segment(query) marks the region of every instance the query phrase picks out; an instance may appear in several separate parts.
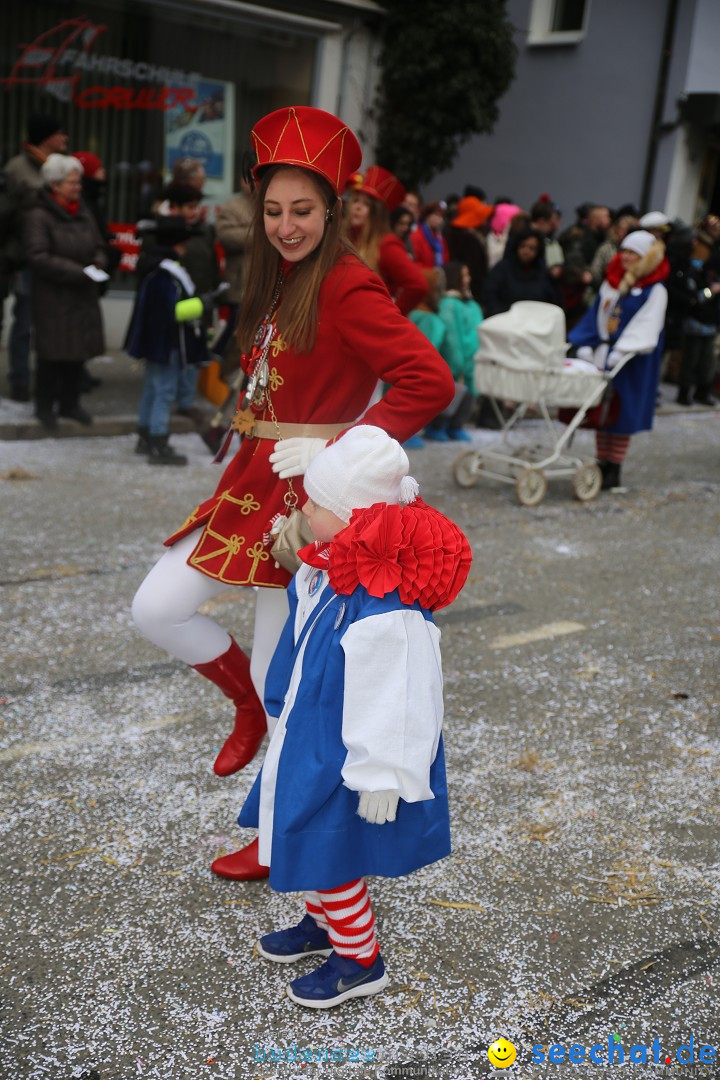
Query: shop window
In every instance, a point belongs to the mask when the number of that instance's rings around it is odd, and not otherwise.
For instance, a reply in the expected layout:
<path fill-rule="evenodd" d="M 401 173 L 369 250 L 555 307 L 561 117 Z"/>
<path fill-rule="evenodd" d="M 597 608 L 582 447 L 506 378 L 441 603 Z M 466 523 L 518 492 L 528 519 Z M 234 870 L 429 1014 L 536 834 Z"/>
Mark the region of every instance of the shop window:
<path fill-rule="evenodd" d="M 71 151 L 91 151 L 102 159 L 108 179 L 103 206 L 108 223 L 120 234 L 125 256 L 112 286 L 131 285 L 136 246 L 133 239 L 134 224 L 156 206 L 165 180 L 180 157 L 200 158 L 207 177 L 204 194 L 210 220 L 215 206 L 237 192 L 243 154 L 250 149 L 250 130 L 256 118 L 287 103 L 311 104 L 322 32 L 299 25 L 273 23 L 271 17 L 234 14 L 231 3 L 220 9 L 189 0 L 170 0 L 163 4 L 134 0 L 37 0 L 7 8 L 0 52 L 0 155 L 3 163 L 19 152 L 31 112 L 50 113 L 67 128 Z"/>
<path fill-rule="evenodd" d="M 533 0 L 530 16 L 528 45 L 552 45 L 575 44 L 582 40 L 586 35 L 589 17 L 590 0 Z"/>

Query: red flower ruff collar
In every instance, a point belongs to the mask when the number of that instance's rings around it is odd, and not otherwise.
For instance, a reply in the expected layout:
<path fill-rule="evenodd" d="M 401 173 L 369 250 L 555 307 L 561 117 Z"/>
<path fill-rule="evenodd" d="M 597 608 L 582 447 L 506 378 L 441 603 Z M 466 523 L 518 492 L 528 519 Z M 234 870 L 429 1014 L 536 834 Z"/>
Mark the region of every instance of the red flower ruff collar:
<path fill-rule="evenodd" d="M 422 608 L 434 611 L 449 605 L 458 595 L 467 579 L 472 559 L 470 546 L 462 531 L 449 519 L 419 498 L 405 506 L 380 503 L 354 512 L 348 526 L 334 537 L 329 550 L 329 566 L 326 551 L 314 543 L 298 552 L 304 562 L 329 570 L 329 584 L 337 594 L 349 595 L 361 584 L 372 596 L 380 598 L 397 589 L 402 602 L 409 605 L 418 600 Z"/>

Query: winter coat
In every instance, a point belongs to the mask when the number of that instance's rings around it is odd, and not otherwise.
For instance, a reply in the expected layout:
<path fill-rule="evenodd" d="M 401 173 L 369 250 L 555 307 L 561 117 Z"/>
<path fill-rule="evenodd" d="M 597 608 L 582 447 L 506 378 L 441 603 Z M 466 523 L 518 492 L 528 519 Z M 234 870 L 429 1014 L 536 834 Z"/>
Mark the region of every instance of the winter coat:
<path fill-rule="evenodd" d="M 243 272 L 244 259 L 250 241 L 254 204 L 253 197 L 242 193 L 217 208 L 215 224 L 216 236 L 225 253 L 225 276 L 231 287 L 226 296 L 228 303 L 241 303 L 244 291 Z"/>
<path fill-rule="evenodd" d="M 7 272 L 10 273 L 24 266 L 26 261 L 24 249 L 22 225 L 25 213 L 35 204 L 38 192 L 42 185 L 40 173 L 41 162 L 24 150 L 8 161 L 2 171 L 3 176 L 2 191 L 0 198 L 0 239 L 1 251 L 0 256 Z"/>
<path fill-rule="evenodd" d="M 47 188 L 42 188 L 38 194 L 37 204 L 28 212 L 25 223 L 25 242 L 28 264 L 32 272 L 31 309 L 37 355 L 44 360 L 82 361 L 101 354 L 105 347 L 102 318 L 99 300 L 99 287 L 82 270 L 91 263 L 104 268 L 107 263 L 104 243 L 94 218 L 82 200 L 75 216 L 59 205 Z"/>
<path fill-rule="evenodd" d="M 442 251 L 442 264 L 438 263 L 435 249 L 428 238 L 429 227 L 420 224 L 417 229 L 410 234 L 413 256 L 418 265 L 427 269 L 432 269 L 439 265 L 446 265 L 450 258 L 447 243 L 442 233 L 437 235 Z"/>
<path fill-rule="evenodd" d="M 521 264 L 513 251 L 493 267 L 486 279 L 483 291 L 482 306 L 483 314 L 487 317 L 509 310 L 512 304 L 520 300 L 531 300 L 559 304 L 557 291 L 542 258 L 528 265 Z"/>
<path fill-rule="evenodd" d="M 439 315 L 458 344 L 459 361 L 456 367 L 451 366 L 455 380 L 462 381 L 472 394 L 476 394 L 474 377 L 475 371 L 475 355 L 479 347 L 478 328 L 483 320 L 482 310 L 475 300 L 462 298 L 459 293 L 448 293 L 440 300 Z"/>
<path fill-rule="evenodd" d="M 170 365 L 173 354 L 179 354 L 181 366 L 208 362 L 206 336 L 199 319 L 178 323 L 175 318 L 175 307 L 178 302 L 195 295 L 194 285 L 187 272 L 175 260 L 172 252 L 165 252 L 165 257 L 145 277 L 140 286 L 124 346 L 129 355 L 162 366 Z"/>

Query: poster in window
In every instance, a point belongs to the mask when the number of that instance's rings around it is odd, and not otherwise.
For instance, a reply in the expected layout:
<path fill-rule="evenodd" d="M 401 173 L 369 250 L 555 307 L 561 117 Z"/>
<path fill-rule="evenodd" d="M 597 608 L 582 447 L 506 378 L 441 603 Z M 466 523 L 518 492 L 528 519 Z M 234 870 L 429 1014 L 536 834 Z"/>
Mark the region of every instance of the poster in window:
<path fill-rule="evenodd" d="M 234 111 L 234 83 L 202 79 L 195 84 L 195 97 L 188 102 L 182 102 L 165 112 L 165 168 L 171 174 L 176 161 L 185 157 L 198 158 L 204 166 L 208 180 L 215 181 L 222 189 L 232 190 Z"/>

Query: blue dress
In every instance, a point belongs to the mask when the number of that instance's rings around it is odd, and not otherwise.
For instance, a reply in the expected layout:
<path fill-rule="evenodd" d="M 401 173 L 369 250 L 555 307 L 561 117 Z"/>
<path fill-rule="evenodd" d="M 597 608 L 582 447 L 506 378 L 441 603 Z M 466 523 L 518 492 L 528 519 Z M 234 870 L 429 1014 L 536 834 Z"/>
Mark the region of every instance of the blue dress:
<path fill-rule="evenodd" d="M 368 874 L 397 878 L 450 854 L 449 819 L 442 735 L 442 678 L 439 663 L 439 633 L 428 610 L 401 602 L 397 590 L 377 599 L 359 584 L 350 595 L 336 595 L 322 571 L 303 566 L 289 586 L 290 615 L 268 671 L 265 701 L 269 714 L 279 719 L 262 769 L 238 817 L 241 827 L 260 827 L 261 860 L 264 829 L 271 829 L 270 884 L 278 892 L 331 889 Z M 396 821 L 373 825 L 358 816 L 358 790 L 400 790 Z M 297 609 L 314 593 L 318 592 L 306 617 Z"/>
<path fill-rule="evenodd" d="M 667 298 L 665 287 L 659 283 L 635 289 L 620 297 L 604 282 L 594 303 L 582 319 L 568 334 L 569 341 L 576 347 L 587 346 L 595 348 L 603 342 L 621 351 L 626 343 L 645 345 L 642 352 L 630 347 L 626 351 L 635 353 L 613 379 L 613 386 L 619 397 L 620 409 L 615 422 L 602 429 L 609 434 L 630 435 L 640 431 L 652 430 L 663 350 L 664 335 L 663 330 Z M 639 336 L 636 332 L 641 325 L 643 331 Z M 646 307 L 652 296 L 652 308 Z M 605 304 L 610 310 L 602 311 Z"/>

